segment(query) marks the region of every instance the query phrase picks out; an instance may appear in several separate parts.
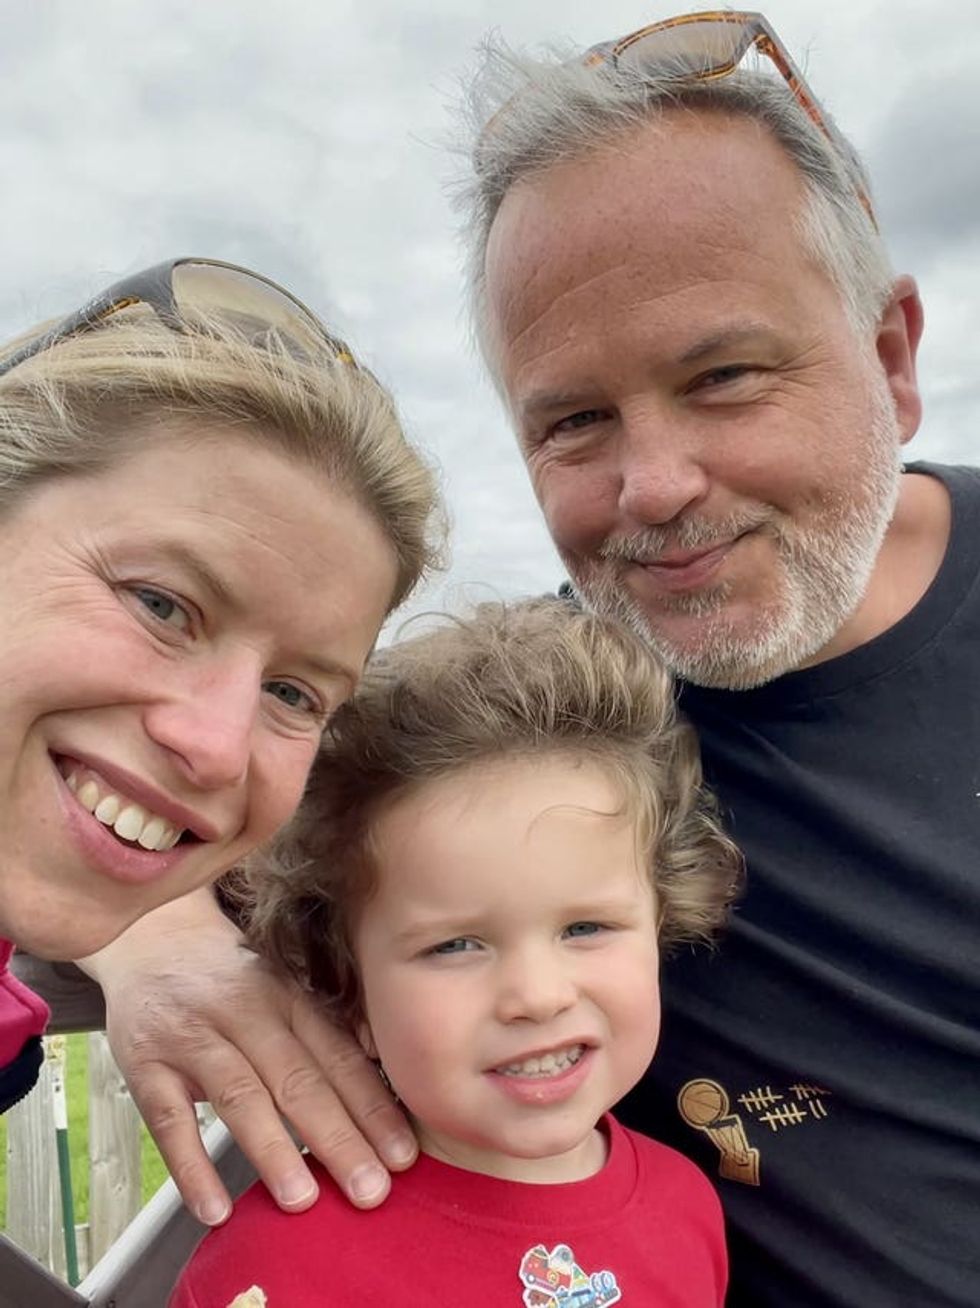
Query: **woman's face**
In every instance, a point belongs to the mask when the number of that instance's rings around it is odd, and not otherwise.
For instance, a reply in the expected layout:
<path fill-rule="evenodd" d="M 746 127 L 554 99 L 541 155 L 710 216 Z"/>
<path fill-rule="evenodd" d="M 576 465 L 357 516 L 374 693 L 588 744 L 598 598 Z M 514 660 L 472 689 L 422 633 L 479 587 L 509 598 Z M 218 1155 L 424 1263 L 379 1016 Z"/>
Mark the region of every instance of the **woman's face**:
<path fill-rule="evenodd" d="M 214 879 L 289 819 L 298 802 L 326 719 L 352 692 L 397 583 L 395 552 L 373 517 L 323 475 L 259 442 L 215 427 L 206 438 L 170 423 L 147 445 L 104 474 L 46 482 L 0 522 L 0 842 L 0 934 L 46 957 L 78 958 L 104 945 L 144 912 Z"/>

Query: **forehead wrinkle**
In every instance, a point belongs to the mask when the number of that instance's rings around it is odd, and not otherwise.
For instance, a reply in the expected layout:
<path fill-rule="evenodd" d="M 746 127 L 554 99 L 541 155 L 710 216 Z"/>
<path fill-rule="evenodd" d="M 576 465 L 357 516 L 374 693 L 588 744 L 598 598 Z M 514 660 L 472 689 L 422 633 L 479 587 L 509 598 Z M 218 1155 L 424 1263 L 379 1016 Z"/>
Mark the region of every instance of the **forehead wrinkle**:
<path fill-rule="evenodd" d="M 649 137 L 642 128 L 631 141 L 632 150 L 597 153 L 556 167 L 516 185 L 511 193 L 525 199 L 508 212 L 505 200 L 495 225 L 497 240 L 488 260 L 488 280 L 493 288 L 493 264 L 501 260 L 508 264 L 514 287 L 511 299 L 534 294 L 539 278 L 554 270 L 548 249 L 565 244 L 570 225 L 576 247 L 574 261 L 566 251 L 569 264 L 601 266 L 595 275 L 571 288 L 579 291 L 597 278 L 615 273 L 620 266 L 635 280 L 670 279 L 673 249 L 671 231 L 679 220 L 669 196 L 681 179 L 686 187 L 710 194 L 711 202 L 689 216 L 685 212 L 681 246 L 688 249 L 692 240 L 698 241 L 709 278 L 713 259 L 735 252 L 770 264 L 778 253 L 758 246 L 736 221 L 744 215 L 743 194 L 733 195 L 712 176 L 693 177 L 688 167 L 680 178 L 675 158 L 677 141 L 664 140 L 671 164 L 664 186 L 592 186 L 600 192 L 584 204 L 582 193 L 590 168 L 606 172 L 610 166 L 654 168 L 656 157 L 649 159 L 649 149 L 656 149 L 658 132 Z M 503 326 L 511 306 L 500 293 L 496 304 Z M 648 234 L 666 224 L 655 249 L 647 244 Z M 791 188 L 797 203 L 802 192 L 799 180 L 791 170 Z M 562 203 L 572 209 L 574 222 L 562 222 Z M 507 256 L 514 248 L 525 251 L 523 261 Z M 606 212 L 615 212 L 617 221 L 611 225 L 602 220 Z M 718 144 L 710 130 L 704 141 L 709 148 Z M 549 208 L 559 212 L 554 221 L 546 221 Z M 647 211 L 653 203 L 661 221 Z M 507 226 L 506 240 L 500 230 Z"/>

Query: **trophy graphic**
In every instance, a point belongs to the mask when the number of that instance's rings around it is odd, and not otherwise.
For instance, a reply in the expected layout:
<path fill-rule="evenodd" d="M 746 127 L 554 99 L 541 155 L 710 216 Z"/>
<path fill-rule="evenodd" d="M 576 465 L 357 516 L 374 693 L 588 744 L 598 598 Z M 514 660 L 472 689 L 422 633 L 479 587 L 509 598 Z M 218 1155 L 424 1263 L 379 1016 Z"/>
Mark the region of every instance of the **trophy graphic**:
<path fill-rule="evenodd" d="M 677 1101 L 679 1113 L 688 1125 L 705 1133 L 720 1153 L 719 1174 L 723 1178 L 755 1186 L 759 1185 L 759 1150 L 750 1146 L 740 1117 L 730 1112 L 729 1098 L 723 1087 L 711 1079 L 696 1079 L 687 1082 L 679 1091 Z"/>

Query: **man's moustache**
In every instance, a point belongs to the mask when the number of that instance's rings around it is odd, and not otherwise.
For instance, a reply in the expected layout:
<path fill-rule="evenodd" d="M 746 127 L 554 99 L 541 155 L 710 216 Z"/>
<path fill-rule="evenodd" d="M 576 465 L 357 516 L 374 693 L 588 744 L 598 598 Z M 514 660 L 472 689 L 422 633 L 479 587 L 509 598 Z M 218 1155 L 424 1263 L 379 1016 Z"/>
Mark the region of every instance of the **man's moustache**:
<path fill-rule="evenodd" d="M 607 537 L 596 553 L 597 558 L 608 561 L 652 564 L 675 553 L 711 548 L 773 523 L 776 516 L 773 511 L 760 506 L 757 510 L 739 513 L 721 521 L 705 519 L 690 518 L 669 527 L 651 527 L 625 536 Z"/>

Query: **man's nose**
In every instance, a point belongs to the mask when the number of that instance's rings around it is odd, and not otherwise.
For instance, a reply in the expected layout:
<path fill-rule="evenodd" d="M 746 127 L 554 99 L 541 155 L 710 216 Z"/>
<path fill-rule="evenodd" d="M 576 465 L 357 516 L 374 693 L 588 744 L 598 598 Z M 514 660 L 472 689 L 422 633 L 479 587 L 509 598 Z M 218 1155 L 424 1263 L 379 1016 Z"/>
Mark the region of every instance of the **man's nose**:
<path fill-rule="evenodd" d="M 649 412 L 626 419 L 618 446 L 620 462 L 619 509 L 624 519 L 637 528 L 668 524 L 694 508 L 708 496 L 710 484 L 702 446 L 695 433 L 680 430 L 656 413 Z"/>
<path fill-rule="evenodd" d="M 497 1015 L 500 1021 L 508 1023 L 522 1021 L 541 1023 L 546 1022 L 572 1006 L 576 1002 L 577 991 L 569 962 L 561 956 L 560 946 L 545 945 L 513 951 L 501 964 L 498 972 Z"/>
<path fill-rule="evenodd" d="M 204 665 L 184 664 L 172 688 L 145 712 L 144 723 L 149 736 L 170 754 L 188 781 L 204 790 L 215 790 L 240 784 L 248 772 L 257 720 L 261 709 L 261 670 L 252 659 L 216 660 Z"/>

